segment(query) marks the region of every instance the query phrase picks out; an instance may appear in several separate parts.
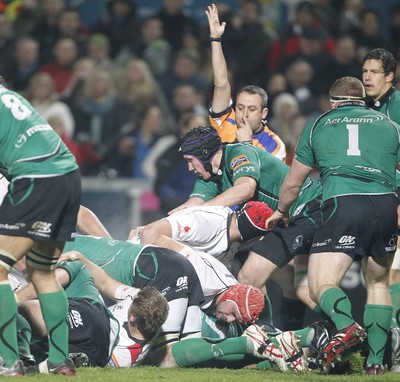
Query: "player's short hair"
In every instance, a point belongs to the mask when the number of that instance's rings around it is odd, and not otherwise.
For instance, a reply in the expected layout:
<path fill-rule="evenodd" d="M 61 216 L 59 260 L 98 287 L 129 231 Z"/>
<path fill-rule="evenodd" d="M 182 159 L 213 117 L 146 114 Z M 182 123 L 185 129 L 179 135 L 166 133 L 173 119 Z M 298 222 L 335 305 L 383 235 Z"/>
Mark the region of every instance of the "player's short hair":
<path fill-rule="evenodd" d="M 264 296 L 261 290 L 253 286 L 245 284 L 237 284 L 232 286 L 222 294 L 219 303 L 226 301 L 232 302 L 236 305 L 241 316 L 239 320 L 242 323 L 248 323 L 252 322 L 259 317 L 265 306 Z"/>
<path fill-rule="evenodd" d="M 147 341 L 153 339 L 157 334 L 168 317 L 169 307 L 167 300 L 157 289 L 151 286 L 147 286 L 140 290 L 134 299 L 128 311 L 128 323 L 131 316 L 135 317 L 135 323 L 137 328 Z"/>
<path fill-rule="evenodd" d="M 273 210 L 269 206 L 262 202 L 258 201 L 250 201 L 245 204 L 241 209 L 236 212 L 238 227 L 240 233 L 243 241 L 247 241 L 253 238 L 264 235 L 268 230 L 265 226 L 266 220 L 273 214 Z"/>
<path fill-rule="evenodd" d="M 364 58 L 362 64 L 364 65 L 365 61 L 370 60 L 378 60 L 382 62 L 382 67 L 386 76 L 392 72 L 395 77 L 396 73 L 397 65 L 396 60 L 393 55 L 392 53 L 385 49 L 381 48 L 377 48 L 369 51 Z"/>
<path fill-rule="evenodd" d="M 181 139 L 180 152 L 184 155 L 189 155 L 197 158 L 208 172 L 212 173 L 212 167 L 211 162 L 213 158 L 222 146 L 222 142 L 217 131 L 213 127 L 204 125 L 206 126 L 199 126 L 186 133 Z"/>
<path fill-rule="evenodd" d="M 242 87 L 237 93 L 236 98 L 242 93 L 247 93 L 260 96 L 262 101 L 261 104 L 262 108 L 267 108 L 268 102 L 268 95 L 266 91 L 262 88 L 258 86 L 252 85 L 247 85 L 249 86 Z"/>
<path fill-rule="evenodd" d="M 351 100 L 363 100 L 366 96 L 364 87 L 361 81 L 355 77 L 345 76 L 347 77 L 342 77 L 336 80 L 329 90 L 330 100 L 335 102 Z"/>

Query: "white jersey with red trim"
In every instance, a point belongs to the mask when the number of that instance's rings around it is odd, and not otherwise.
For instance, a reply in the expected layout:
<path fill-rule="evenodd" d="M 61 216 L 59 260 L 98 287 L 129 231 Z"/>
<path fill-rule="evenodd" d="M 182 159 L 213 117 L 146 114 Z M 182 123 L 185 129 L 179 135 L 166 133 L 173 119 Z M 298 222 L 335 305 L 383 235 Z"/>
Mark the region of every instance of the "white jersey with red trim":
<path fill-rule="evenodd" d="M 118 302 L 109 308 L 109 309 L 118 321 L 120 325 L 119 340 L 113 351 L 109 362 L 109 366 L 116 367 L 131 367 L 139 365 L 143 360 L 150 350 L 150 346 L 147 342 L 133 338 L 129 333 L 127 320 L 128 318 L 128 311 L 132 301 L 132 296 L 128 295 L 126 298 Z M 134 295 L 138 294 L 136 288 L 130 288 L 134 291 Z"/>
<path fill-rule="evenodd" d="M 234 276 L 222 262 L 208 254 L 200 251 L 195 251 L 192 247 L 187 246 L 178 252 L 190 261 L 194 267 L 199 278 L 205 299 L 201 306 L 201 309 L 207 309 L 211 304 L 214 298 L 230 287 L 237 284 L 238 282 Z"/>
<path fill-rule="evenodd" d="M 179 211 L 165 218 L 169 221 L 172 231 L 172 239 L 188 246 L 195 250 L 207 253 L 215 257 L 222 257 L 229 248 L 230 244 L 229 235 L 229 229 L 233 212 L 229 207 L 219 206 L 194 206 Z"/>

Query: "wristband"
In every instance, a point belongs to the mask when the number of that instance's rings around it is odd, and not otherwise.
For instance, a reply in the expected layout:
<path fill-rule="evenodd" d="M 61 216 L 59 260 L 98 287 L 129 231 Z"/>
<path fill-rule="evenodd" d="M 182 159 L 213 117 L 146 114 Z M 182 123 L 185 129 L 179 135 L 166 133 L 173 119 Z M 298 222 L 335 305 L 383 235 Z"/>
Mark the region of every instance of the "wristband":
<path fill-rule="evenodd" d="M 211 37 L 210 35 L 209 41 L 212 42 L 221 42 L 221 37 Z"/>
<path fill-rule="evenodd" d="M 282 215 L 288 215 L 288 212 L 281 211 L 278 207 L 277 209 L 277 212 L 281 214 Z"/>

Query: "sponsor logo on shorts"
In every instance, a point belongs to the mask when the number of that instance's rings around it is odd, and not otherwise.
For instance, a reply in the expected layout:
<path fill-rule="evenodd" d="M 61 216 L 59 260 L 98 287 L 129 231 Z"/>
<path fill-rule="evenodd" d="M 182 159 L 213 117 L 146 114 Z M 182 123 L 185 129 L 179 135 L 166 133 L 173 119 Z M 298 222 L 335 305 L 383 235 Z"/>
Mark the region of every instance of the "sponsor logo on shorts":
<path fill-rule="evenodd" d="M 389 241 L 388 244 L 390 246 L 385 247 L 385 251 L 387 252 L 391 252 L 396 250 L 397 248 L 397 239 L 398 241 L 397 235 L 393 235 Z"/>
<path fill-rule="evenodd" d="M 303 237 L 304 236 L 300 235 L 296 237 L 292 246 L 293 246 L 293 249 L 296 249 L 303 246 Z"/>
<path fill-rule="evenodd" d="M 41 221 L 37 221 L 32 224 L 31 229 L 36 232 L 46 234 L 51 232 L 51 228 L 52 224 L 50 223 L 45 222 Z"/>
<path fill-rule="evenodd" d="M 75 310 L 71 310 L 68 314 L 68 321 L 71 329 L 81 326 L 83 326 L 83 320 L 81 315 L 79 311 Z"/>
<path fill-rule="evenodd" d="M 170 288 L 171 287 L 167 287 L 163 289 L 160 293 L 164 296 L 169 292 Z"/>
<path fill-rule="evenodd" d="M 19 230 L 24 227 L 25 227 L 25 223 L 19 223 L 15 224 L 0 224 L 0 229 L 11 230 Z"/>
<path fill-rule="evenodd" d="M 177 292 L 184 290 L 187 290 L 188 288 L 188 277 L 186 276 L 181 276 L 183 277 L 179 277 L 176 282 L 177 289 L 174 291 Z"/>
<path fill-rule="evenodd" d="M 237 156 L 231 160 L 230 165 L 231 169 L 235 170 L 239 167 L 243 165 L 247 165 L 251 163 L 250 162 L 247 157 L 247 156 L 243 154 L 238 156 Z"/>
<path fill-rule="evenodd" d="M 353 236 L 347 235 L 343 235 L 338 241 L 339 244 L 347 246 L 350 245 L 354 245 L 355 243 L 355 237 Z"/>
<path fill-rule="evenodd" d="M 191 227 L 187 226 L 185 226 L 184 229 L 185 232 L 189 232 L 191 229 Z"/>
<path fill-rule="evenodd" d="M 320 247 L 328 245 L 332 240 L 333 239 L 326 239 L 325 241 L 321 242 L 317 242 L 312 244 L 313 249 L 315 247 Z"/>

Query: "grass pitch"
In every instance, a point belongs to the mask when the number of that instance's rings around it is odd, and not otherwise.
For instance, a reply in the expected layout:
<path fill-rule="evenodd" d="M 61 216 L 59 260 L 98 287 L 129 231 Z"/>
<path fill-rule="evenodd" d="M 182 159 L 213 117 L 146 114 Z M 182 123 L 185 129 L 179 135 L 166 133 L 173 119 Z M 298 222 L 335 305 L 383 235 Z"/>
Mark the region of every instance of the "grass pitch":
<path fill-rule="evenodd" d="M 215 369 L 209 368 L 197 369 L 193 368 L 181 369 L 164 369 L 153 367 L 141 366 L 134 368 L 127 369 L 97 368 L 80 368 L 76 377 L 70 377 L 50 375 L 31 375 L 17 378 L 18 381 L 50 381 L 63 380 L 97 382 L 122 382 L 126 381 L 133 382 L 151 381 L 168 382 L 179 382 L 183 381 L 204 382 L 258 382 L 262 381 L 275 382 L 300 382 L 304 381 L 311 382 L 345 382 L 388 381 L 399 382 L 399 374 L 388 372 L 382 376 L 366 376 L 361 374 L 345 375 L 324 375 L 314 372 L 310 372 L 302 374 L 288 373 L 282 373 L 268 370 L 248 369 L 233 370 L 231 369 Z M 5 379 L 11 377 L 0 377 L 0 379 Z"/>

